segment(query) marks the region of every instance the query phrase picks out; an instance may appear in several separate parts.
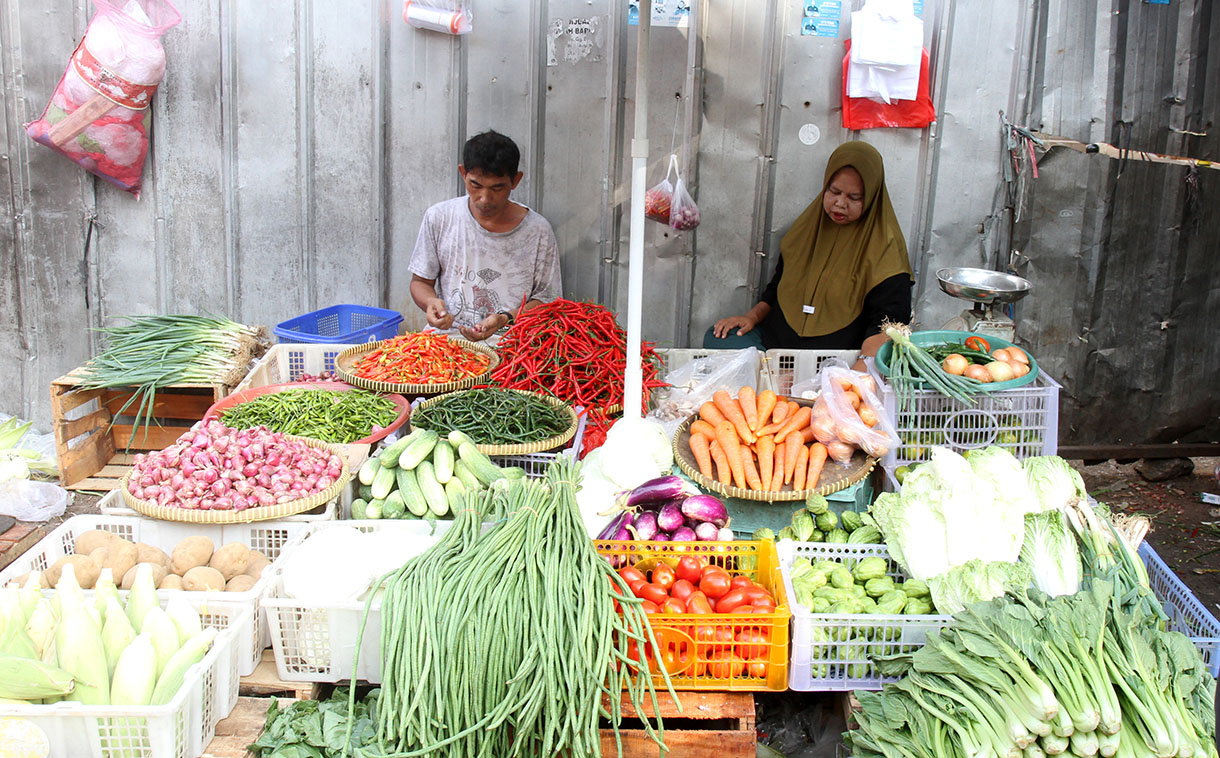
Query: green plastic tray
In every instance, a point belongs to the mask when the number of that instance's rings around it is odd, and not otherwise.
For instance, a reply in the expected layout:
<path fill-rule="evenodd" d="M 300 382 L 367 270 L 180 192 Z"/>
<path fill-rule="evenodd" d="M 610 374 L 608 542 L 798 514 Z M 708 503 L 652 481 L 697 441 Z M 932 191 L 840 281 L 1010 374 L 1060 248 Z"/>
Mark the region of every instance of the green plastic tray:
<path fill-rule="evenodd" d="M 966 338 L 976 336 L 986 340 L 993 350 L 1015 346 L 1013 343 L 998 337 L 955 330 L 931 330 L 912 333 L 911 338 L 915 345 L 924 347 L 948 343 L 963 343 Z M 1030 370 L 1025 376 L 1007 381 L 988 383 L 983 386 L 989 391 L 1004 390 L 1022 387 L 1034 381 L 1039 373 L 1039 367 L 1032 355 L 1025 351 L 1030 360 Z M 887 341 L 878 350 L 875 360 L 876 367 L 882 376 L 889 377 L 889 358 L 893 348 L 893 341 Z"/>

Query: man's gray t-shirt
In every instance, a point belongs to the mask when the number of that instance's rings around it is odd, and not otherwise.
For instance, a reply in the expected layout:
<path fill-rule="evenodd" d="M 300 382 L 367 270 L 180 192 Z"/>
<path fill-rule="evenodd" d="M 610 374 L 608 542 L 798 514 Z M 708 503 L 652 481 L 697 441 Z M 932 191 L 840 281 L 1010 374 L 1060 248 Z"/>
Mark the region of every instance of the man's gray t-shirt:
<path fill-rule="evenodd" d="M 467 196 L 462 196 L 433 205 L 426 211 L 408 269 L 420 277 L 436 281 L 435 289 L 454 318 L 454 325 L 477 325 L 486 317 L 501 311 L 515 311 L 525 300 L 552 301 L 561 295 L 560 265 L 557 242 L 550 224 L 540 214 L 528 209 L 524 219 L 512 231 L 501 233 L 490 232 L 480 225 L 470 212 Z"/>

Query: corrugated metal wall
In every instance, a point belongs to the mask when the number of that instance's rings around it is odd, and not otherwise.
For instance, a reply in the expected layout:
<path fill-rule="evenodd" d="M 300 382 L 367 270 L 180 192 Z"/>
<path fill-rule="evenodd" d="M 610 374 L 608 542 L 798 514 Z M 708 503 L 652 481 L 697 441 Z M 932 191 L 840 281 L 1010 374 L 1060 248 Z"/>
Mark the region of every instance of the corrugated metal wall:
<path fill-rule="evenodd" d="M 95 345 L 88 328 L 133 313 L 211 311 L 266 325 L 340 301 L 386 305 L 421 323 L 407 292 L 407 263 L 424 209 L 459 192 L 456 158 L 466 136 L 494 126 L 522 146 L 526 176 L 515 197 L 549 217 L 562 249 L 566 295 L 625 309 L 628 189 L 636 39 L 625 0 L 473 0 L 475 33 L 459 39 L 407 27 L 397 0 L 368 3 L 241 3 L 230 0 L 182 2 L 184 22 L 165 36 L 170 71 L 154 102 L 154 140 L 140 201 L 100 183 L 26 137 L 21 125 L 40 113 L 93 9 L 83 0 L 0 1 L 1 180 L 10 190 L 0 241 L 6 275 L 0 282 L 0 312 L 13 326 L 0 337 L 0 348 L 21 371 L 0 389 L 0 409 L 48 423 L 47 383 L 89 357 Z M 889 185 L 917 272 L 917 317 L 936 328 L 964 305 L 940 293 L 930 273 L 941 265 L 984 265 L 996 260 L 1014 232 L 1036 291 L 1019 309 L 1019 331 L 1068 385 L 1065 441 L 1135 440 L 1155 436 L 1150 413 L 1105 413 L 1143 420 L 1119 431 L 1089 420 L 1101 396 L 1166 381 L 1156 363 L 1169 349 L 1131 350 L 1132 341 L 1156 335 L 1126 332 L 1121 293 L 1140 291 L 1150 310 L 1171 313 L 1201 370 L 1217 364 L 1215 350 L 1186 325 L 1215 312 L 1215 277 L 1202 259 L 1205 235 L 1142 231 L 1140 186 L 1171 173 L 1160 166 L 1127 167 L 1113 204 L 1107 194 L 1115 168 L 1076 154 L 1046 158 L 1024 221 L 1012 231 L 1002 202 L 998 110 L 1028 118 L 1050 131 L 1087 140 L 1107 137 L 1120 109 L 1134 122 L 1132 145 L 1166 148 L 1165 114 L 1192 129 L 1215 114 L 1215 62 L 1205 58 L 1212 14 L 1204 0 L 1157 6 L 1114 0 L 1110 9 L 1085 1 L 922 2 L 938 120 L 932 129 L 846 133 L 840 125 L 838 76 L 854 2 L 845 3 L 839 39 L 801 35 L 802 0 L 702 0 L 693 4 L 691 29 L 653 28 L 649 77 L 650 183 L 661 177 L 670 151 L 679 153 L 704 215 L 697 231 L 677 234 L 651 223 L 647 233 L 644 336 L 663 345 L 697 344 L 714 319 L 749 307 L 772 268 L 784 229 L 817 192 L 826 156 L 844 139 L 867 138 L 885 154 Z M 1161 398 L 1170 415 L 1200 407 L 1205 393 L 1177 387 Z M 1149 245 L 1157 251 L 1159 292 L 1143 292 Z M 1163 82 L 1179 83 L 1185 106 L 1161 104 Z M 1215 139 L 1182 141 L 1181 150 L 1201 154 Z M 1183 201 L 1166 190 L 1158 198 L 1171 214 Z M 1075 338 L 1087 327 L 1095 342 L 1083 352 Z M 818 128 L 813 145 L 797 137 L 808 123 Z"/>

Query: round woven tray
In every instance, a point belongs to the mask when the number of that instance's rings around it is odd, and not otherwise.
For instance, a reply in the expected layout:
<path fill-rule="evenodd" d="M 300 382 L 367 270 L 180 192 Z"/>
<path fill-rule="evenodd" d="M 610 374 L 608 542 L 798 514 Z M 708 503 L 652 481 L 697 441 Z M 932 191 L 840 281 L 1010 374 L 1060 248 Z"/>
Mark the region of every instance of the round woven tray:
<path fill-rule="evenodd" d="M 577 414 L 569 404 L 557 398 L 537 393 L 521 390 L 500 388 L 500 391 L 514 392 L 540 399 L 551 405 L 565 410 L 570 422 L 569 426 L 559 434 L 545 439 L 530 443 L 498 445 L 476 443 L 476 448 L 487 455 L 524 455 L 554 450 L 567 444 L 575 435 L 579 421 Z M 462 391 L 443 394 L 423 401 L 413 410 L 413 418 L 417 417 L 420 411 Z M 432 430 L 443 435 L 450 430 Z M 428 428 L 413 423 L 412 428 Z M 490 415 L 488 420 L 495 420 Z"/>
<path fill-rule="evenodd" d="M 127 485 L 131 472 L 123 476 L 119 484 L 124 501 L 129 507 L 142 515 L 162 520 L 206 524 L 246 523 L 287 517 L 306 512 L 326 503 L 339 496 L 351 476 L 349 468 L 342 452 L 337 450 L 337 446 L 302 437 L 291 437 L 313 447 L 330 450 L 339 454 L 343 469 L 333 484 L 325 490 L 301 499 L 280 504 L 253 507 L 243 510 L 210 510 L 188 509 L 171 506 L 160 506 L 155 503 L 136 498 L 129 490 Z"/>
<path fill-rule="evenodd" d="M 849 487 L 867 477 L 877 463 L 877 459 L 857 450 L 847 467 L 828 459 L 814 488 L 794 490 L 788 485 L 781 491 L 762 491 L 745 489 L 725 484 L 702 475 L 690 449 L 690 426 L 698 417 L 697 413 L 685 419 L 675 432 L 673 440 L 673 452 L 680 469 L 697 484 L 704 489 L 726 497 L 755 501 L 776 502 L 803 500 L 814 494 L 827 495 Z M 802 405 L 812 406 L 813 401 L 800 398 L 786 398 Z"/>
<path fill-rule="evenodd" d="M 303 383 L 297 382 L 263 386 L 236 392 L 216 402 L 205 412 L 204 420 L 214 419 L 220 421 L 227 410 L 241 404 L 265 395 L 289 391 L 349 391 L 361 389 L 343 382 L 325 382 Z M 411 412 L 410 402 L 399 394 L 385 395 L 397 408 L 399 415 L 392 423 L 376 432 L 371 432 L 367 437 L 347 443 L 333 443 L 351 445 L 374 444 L 397 430 L 405 424 Z"/>
<path fill-rule="evenodd" d="M 491 373 L 500 364 L 500 358 L 494 349 L 459 338 L 446 335 L 448 340 L 468 351 L 479 353 L 489 356 L 490 362 L 487 368 L 482 374 L 447 383 L 425 384 L 396 383 L 364 379 L 353 374 L 350 370 L 365 354 L 381 347 L 387 340 L 363 344 L 346 349 L 335 358 L 335 369 L 340 378 L 355 386 L 380 392 L 410 395 L 436 395 L 469 388 L 477 384 L 486 383 Z"/>

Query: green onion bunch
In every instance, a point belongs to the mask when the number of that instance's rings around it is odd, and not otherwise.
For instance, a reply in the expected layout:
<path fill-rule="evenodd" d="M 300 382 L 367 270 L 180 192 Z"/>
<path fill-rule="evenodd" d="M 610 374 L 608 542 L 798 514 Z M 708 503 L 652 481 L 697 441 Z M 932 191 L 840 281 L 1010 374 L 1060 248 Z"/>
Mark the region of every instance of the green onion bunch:
<path fill-rule="evenodd" d="M 656 713 L 656 693 L 647 655 L 638 662 L 627 658 L 630 641 L 660 660 L 660 651 L 640 602 L 588 538 L 575 505 L 576 463 L 560 455 L 544 480 L 506 480 L 453 506 L 457 518 L 436 546 L 380 579 L 382 680 L 376 717 L 376 745 L 362 748 L 364 756 L 498 756 L 600 755 L 599 718 L 609 718 L 617 738 L 623 690 L 638 709 L 648 697 Z M 664 745 L 659 717 L 655 727 L 645 719 L 644 727 L 657 745 Z M 373 597 L 369 596 L 361 626 L 362 639 Z"/>
<path fill-rule="evenodd" d="M 981 391 L 988 394 L 979 381 L 945 372 L 937 361 L 925 350 L 912 342 L 910 328 L 905 325 L 884 324 L 883 326 L 893 345 L 889 366 L 891 379 L 897 398 L 899 411 L 912 407 L 916 388 L 920 390 L 925 382 L 939 393 L 970 407 L 976 404 L 975 395 Z"/>
<path fill-rule="evenodd" d="M 164 315 L 144 317 L 129 317 L 127 324 L 96 330 L 105 335 L 106 350 L 89 361 L 79 374 L 79 389 L 135 387 L 136 391 L 115 415 L 123 415 L 135 404 L 135 430 L 143 425 L 146 433 L 153 420 L 154 401 L 159 388 L 180 384 L 233 383 L 244 374 L 262 335 L 262 329 L 243 325 L 224 318 L 183 315 Z"/>

